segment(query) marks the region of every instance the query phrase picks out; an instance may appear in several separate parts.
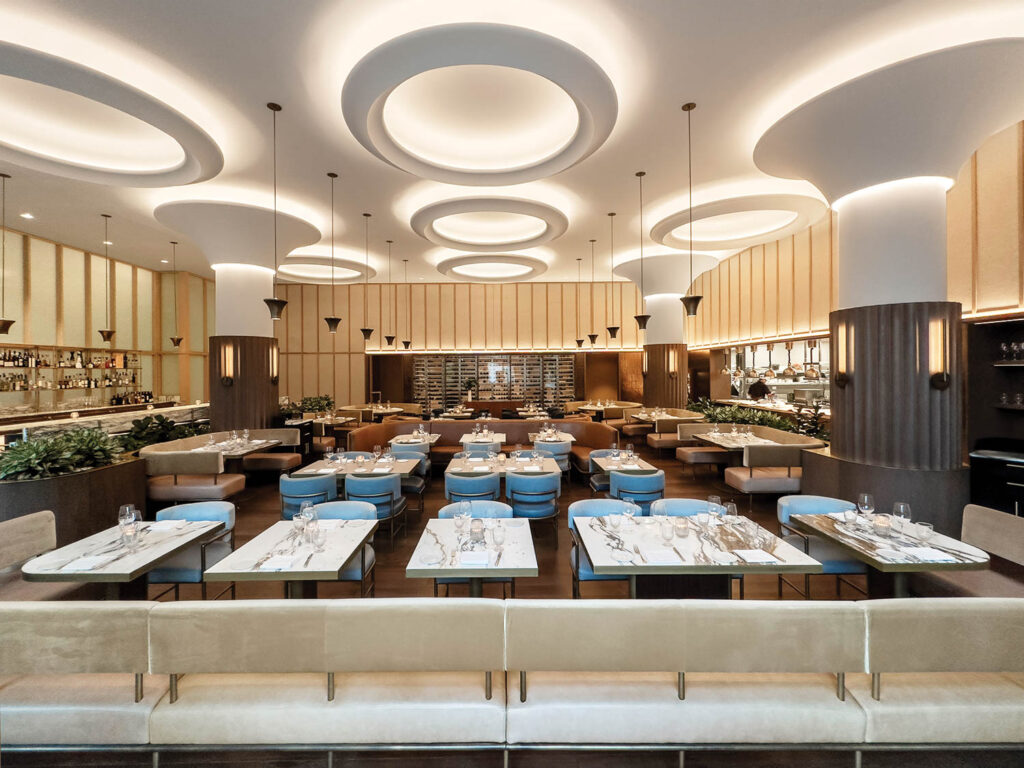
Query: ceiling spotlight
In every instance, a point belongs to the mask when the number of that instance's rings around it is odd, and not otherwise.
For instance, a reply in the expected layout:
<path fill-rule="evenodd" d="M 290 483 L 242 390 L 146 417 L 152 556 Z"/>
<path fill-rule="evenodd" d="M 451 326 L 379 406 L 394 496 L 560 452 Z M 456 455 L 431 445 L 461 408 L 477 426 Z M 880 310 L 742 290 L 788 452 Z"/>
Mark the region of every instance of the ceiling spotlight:
<path fill-rule="evenodd" d="M 102 240 L 102 244 L 106 246 L 110 246 L 113 245 L 113 242 L 108 240 L 104 240 L 103 242 Z"/>
<path fill-rule="evenodd" d="M 31 220 L 35 218 L 33 214 L 29 212 L 24 212 L 20 214 L 20 217 L 24 219 Z"/>

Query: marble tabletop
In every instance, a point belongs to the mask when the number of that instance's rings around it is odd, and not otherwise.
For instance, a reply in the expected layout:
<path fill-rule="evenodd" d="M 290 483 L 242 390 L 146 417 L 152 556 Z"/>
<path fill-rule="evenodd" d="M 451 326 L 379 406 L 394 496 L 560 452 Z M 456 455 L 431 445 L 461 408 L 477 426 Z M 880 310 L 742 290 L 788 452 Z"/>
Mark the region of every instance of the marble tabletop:
<path fill-rule="evenodd" d="M 504 443 L 506 438 L 505 433 L 492 432 L 485 434 L 481 433 L 471 434 L 464 434 L 460 439 L 460 443 L 466 444 L 481 443 Z"/>
<path fill-rule="evenodd" d="M 339 464 L 333 464 L 327 460 L 318 460 L 292 473 L 293 476 L 305 476 L 321 474 L 362 475 L 370 476 L 397 473 L 406 478 L 414 471 L 420 460 L 412 459 L 406 459 L 396 460 L 390 463 L 375 462 L 371 459 L 366 461 L 361 465 L 354 461 L 344 461 Z"/>
<path fill-rule="evenodd" d="M 471 540 L 471 520 L 466 521 L 462 530 L 458 530 L 454 519 L 432 519 L 428 521 L 406 568 L 407 578 L 484 577 L 534 577 L 539 574 L 529 521 L 521 518 L 483 521 L 483 540 L 474 544 Z M 501 526 L 505 533 L 505 542 L 501 545 L 494 544 L 493 527 Z"/>
<path fill-rule="evenodd" d="M 593 457 L 592 461 L 604 472 L 616 471 L 621 472 L 643 472 L 656 471 L 657 467 L 635 456 L 631 461 L 624 458 L 616 459 L 606 456 L 600 457 Z"/>
<path fill-rule="evenodd" d="M 742 451 L 744 447 L 751 445 L 761 446 L 774 445 L 780 445 L 780 443 L 751 434 L 726 432 L 716 433 L 707 432 L 692 434 L 694 438 L 710 443 L 727 450 L 736 451 Z"/>
<path fill-rule="evenodd" d="M 450 473 L 469 474 L 494 472 L 504 476 L 507 471 L 526 473 L 557 473 L 561 472 L 555 459 L 547 458 L 537 461 L 532 461 L 524 459 L 513 459 L 509 458 L 503 463 L 497 460 L 490 462 L 482 458 L 454 459 L 447 465 L 446 472 Z"/>
<path fill-rule="evenodd" d="M 528 439 L 533 442 L 575 442 L 575 437 L 571 434 L 559 431 L 553 436 L 544 436 L 542 437 L 540 432 L 532 432 L 528 433 Z"/>
<path fill-rule="evenodd" d="M 397 435 L 389 440 L 389 443 L 394 446 L 411 445 L 421 445 L 425 443 L 432 445 L 436 444 L 441 436 L 439 433 L 429 433 L 424 435 L 407 434 Z"/>

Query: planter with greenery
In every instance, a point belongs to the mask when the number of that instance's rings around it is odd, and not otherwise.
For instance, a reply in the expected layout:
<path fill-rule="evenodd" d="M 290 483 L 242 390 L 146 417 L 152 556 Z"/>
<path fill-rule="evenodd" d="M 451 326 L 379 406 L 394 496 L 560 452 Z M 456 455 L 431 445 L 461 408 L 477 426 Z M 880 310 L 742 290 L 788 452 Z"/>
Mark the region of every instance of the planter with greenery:
<path fill-rule="evenodd" d="M 462 386 L 466 391 L 466 400 L 472 400 L 474 391 L 478 386 L 479 381 L 475 378 L 467 378 Z"/>
<path fill-rule="evenodd" d="M 820 406 L 799 410 L 795 415 L 795 420 L 767 411 L 732 405 L 719 405 L 705 398 L 688 403 L 687 409 L 704 414 L 706 421 L 713 423 L 728 423 L 758 425 L 801 434 L 827 441 L 829 434 L 822 415 Z"/>
<path fill-rule="evenodd" d="M 322 413 L 334 410 L 334 399 L 329 395 L 325 394 L 317 396 L 306 396 L 302 398 L 297 402 L 290 400 L 283 401 L 280 407 L 280 414 L 286 418 L 292 418 L 299 417 L 304 413 Z"/>
<path fill-rule="evenodd" d="M 155 415 L 133 420 L 131 430 L 118 438 L 124 452 L 134 452 L 145 446 L 193 436 L 208 433 L 210 429 L 209 425 L 179 424 L 161 415 Z"/>

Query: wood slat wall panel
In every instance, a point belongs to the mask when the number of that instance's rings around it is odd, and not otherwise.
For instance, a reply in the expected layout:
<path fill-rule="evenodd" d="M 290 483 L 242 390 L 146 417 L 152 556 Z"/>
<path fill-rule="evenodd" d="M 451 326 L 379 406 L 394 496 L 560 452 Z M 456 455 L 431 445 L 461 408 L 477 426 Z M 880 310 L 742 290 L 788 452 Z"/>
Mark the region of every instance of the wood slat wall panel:
<path fill-rule="evenodd" d="M 977 152 L 977 275 L 976 292 L 979 310 L 998 310 L 1018 306 L 1020 293 L 1020 254 L 1021 166 L 1020 127 L 1014 126 L 991 137 Z"/>
<path fill-rule="evenodd" d="M 750 335 L 755 338 L 765 337 L 765 250 L 763 245 L 751 248 L 751 311 Z"/>
<path fill-rule="evenodd" d="M 532 335 L 531 346 L 535 349 L 548 349 L 548 319 L 547 292 L 545 284 L 533 284 L 531 293 L 532 313 L 531 321 L 532 327 Z"/>
<path fill-rule="evenodd" d="M 962 168 L 954 185 L 947 194 L 947 290 L 949 301 L 960 301 L 965 311 L 976 310 L 973 287 L 975 259 L 976 261 L 974 214 L 975 161 L 973 157 Z M 956 258 L 962 253 L 965 258 Z"/>
<path fill-rule="evenodd" d="M 501 337 L 502 348 L 509 349 L 518 349 L 518 325 L 517 288 L 515 284 L 500 286 Z"/>
<path fill-rule="evenodd" d="M 751 319 L 752 299 L 752 286 L 751 282 L 752 272 L 752 253 L 749 249 L 739 253 L 739 297 L 740 325 L 739 332 L 741 338 L 750 338 L 752 323 Z"/>
<path fill-rule="evenodd" d="M 830 218 L 827 217 L 811 228 L 810 235 L 811 258 L 810 263 L 810 328 L 822 328 L 828 326 L 828 316 L 831 310 L 831 287 L 832 277 L 830 253 L 831 249 L 831 233 Z"/>
<path fill-rule="evenodd" d="M 810 327 L 810 315 L 811 311 L 810 298 L 811 268 L 810 229 L 796 233 L 793 238 L 793 333 L 807 332 Z"/>

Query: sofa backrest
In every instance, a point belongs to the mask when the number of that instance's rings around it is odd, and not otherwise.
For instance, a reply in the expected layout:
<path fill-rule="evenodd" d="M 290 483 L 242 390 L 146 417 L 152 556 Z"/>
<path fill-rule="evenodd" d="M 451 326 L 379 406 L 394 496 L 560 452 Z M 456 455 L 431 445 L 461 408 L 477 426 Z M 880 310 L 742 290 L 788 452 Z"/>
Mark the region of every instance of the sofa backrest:
<path fill-rule="evenodd" d="M 1024 672 L 1024 653 L 1021 648 L 1021 633 L 1024 628 L 1024 599 L 971 597 L 967 598 L 919 598 L 863 601 L 867 620 L 867 671 L 874 673 L 891 672 Z"/>
<path fill-rule="evenodd" d="M 805 447 L 797 445 L 746 445 L 743 450 L 743 466 L 752 468 L 757 467 L 798 467 L 802 465 L 802 455 Z"/>
<path fill-rule="evenodd" d="M 16 517 L 0 523 L 0 571 L 19 565 L 31 558 L 56 548 L 55 516 L 52 511 L 45 510 Z"/>
<path fill-rule="evenodd" d="M 178 475 L 184 474 L 195 475 L 211 475 L 224 473 L 224 461 L 223 456 L 220 452 L 212 451 L 196 451 L 182 450 L 180 451 L 161 451 L 148 454 L 142 457 L 145 462 L 145 468 L 147 476 Z"/>
<path fill-rule="evenodd" d="M 1024 566 L 1024 517 L 1020 517 L 998 510 L 978 505 L 966 505 L 963 514 L 961 540 L 997 556 Z"/>
<path fill-rule="evenodd" d="M 275 440 L 279 441 L 282 446 L 297 446 L 301 444 L 301 439 L 300 430 L 296 428 L 274 428 L 272 429 L 258 429 L 250 430 L 250 435 L 251 439 Z"/>
<path fill-rule="evenodd" d="M 155 604 L 145 601 L 53 601 L 31 602 L 0 602 L 0 675 L 115 673 L 145 673 L 149 666 L 147 624 L 149 612 Z"/>

